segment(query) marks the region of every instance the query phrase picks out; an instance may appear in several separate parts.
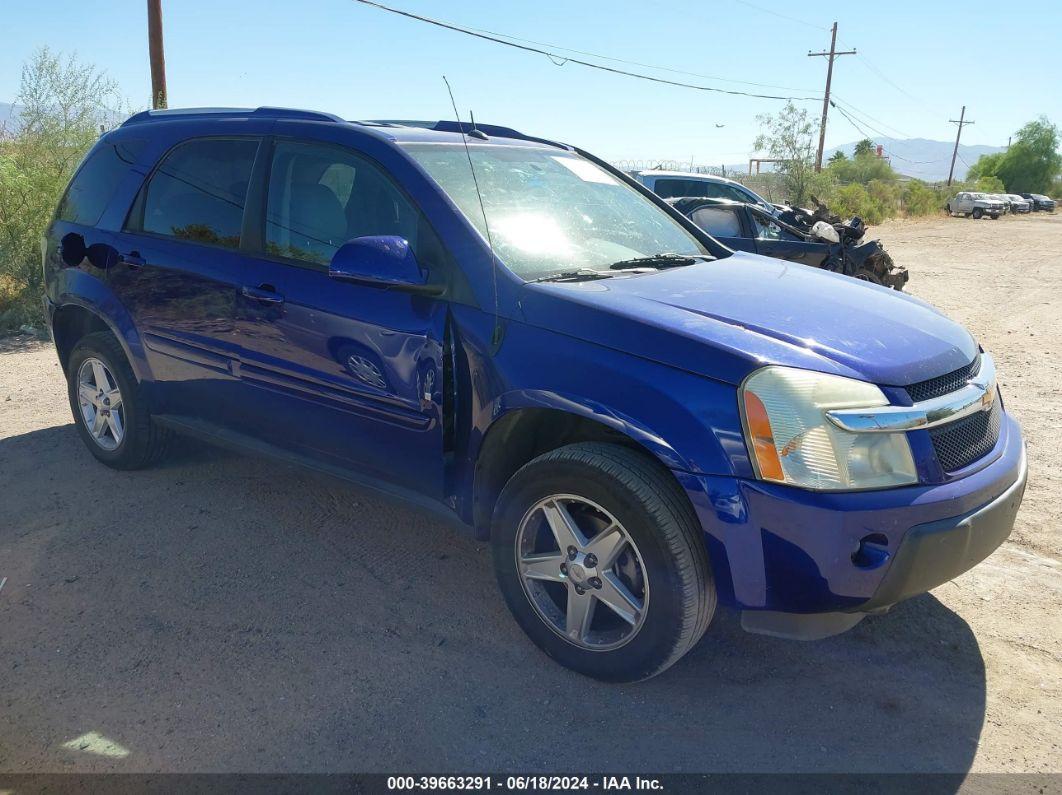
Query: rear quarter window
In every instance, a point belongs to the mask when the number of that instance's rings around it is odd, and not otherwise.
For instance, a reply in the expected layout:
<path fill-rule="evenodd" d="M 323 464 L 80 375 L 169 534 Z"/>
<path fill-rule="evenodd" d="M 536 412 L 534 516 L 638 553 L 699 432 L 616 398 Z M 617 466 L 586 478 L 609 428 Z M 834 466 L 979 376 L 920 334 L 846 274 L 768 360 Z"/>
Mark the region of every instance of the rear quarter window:
<path fill-rule="evenodd" d="M 58 206 L 57 219 L 86 226 L 96 225 L 121 181 L 127 174 L 131 165 L 135 163 L 144 145 L 144 141 L 129 140 L 116 143 L 101 142 L 88 156 L 76 173 Z"/>

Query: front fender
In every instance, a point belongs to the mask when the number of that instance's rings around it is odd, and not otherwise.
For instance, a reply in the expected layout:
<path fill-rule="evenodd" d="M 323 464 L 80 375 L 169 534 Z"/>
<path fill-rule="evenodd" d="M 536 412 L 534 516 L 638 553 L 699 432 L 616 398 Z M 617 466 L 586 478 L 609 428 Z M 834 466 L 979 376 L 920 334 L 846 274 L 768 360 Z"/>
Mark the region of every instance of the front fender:
<path fill-rule="evenodd" d="M 639 421 L 599 402 L 576 395 L 543 390 L 522 389 L 503 394 L 495 402 L 491 411 L 492 425 L 514 411 L 531 408 L 552 409 L 599 423 L 630 438 L 649 451 L 670 469 L 690 471 L 693 465 L 664 438 Z"/>
<path fill-rule="evenodd" d="M 471 419 L 470 461 L 476 461 L 486 432 L 502 417 L 519 409 L 542 408 L 557 410 L 596 422 L 633 439 L 670 469 L 706 474 L 753 476 L 738 413 L 735 386 L 693 373 L 527 324 L 511 323 L 498 355 L 492 360 L 476 362 L 492 374 L 473 372 L 472 383 L 478 386 Z"/>

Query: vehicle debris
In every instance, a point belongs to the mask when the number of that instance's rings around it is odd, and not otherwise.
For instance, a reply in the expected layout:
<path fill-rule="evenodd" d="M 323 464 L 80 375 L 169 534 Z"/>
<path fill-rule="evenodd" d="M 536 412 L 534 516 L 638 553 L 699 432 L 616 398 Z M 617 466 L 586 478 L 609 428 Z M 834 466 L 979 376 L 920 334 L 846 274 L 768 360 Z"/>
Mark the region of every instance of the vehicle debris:
<path fill-rule="evenodd" d="M 858 215 L 844 221 L 815 197 L 811 197 L 816 208 L 784 207 L 771 214 L 757 204 L 699 197 L 686 197 L 669 200 L 675 207 L 700 227 L 729 247 L 818 267 L 902 291 L 909 277 L 906 267 L 895 264 L 879 240 L 864 240 L 867 227 Z"/>

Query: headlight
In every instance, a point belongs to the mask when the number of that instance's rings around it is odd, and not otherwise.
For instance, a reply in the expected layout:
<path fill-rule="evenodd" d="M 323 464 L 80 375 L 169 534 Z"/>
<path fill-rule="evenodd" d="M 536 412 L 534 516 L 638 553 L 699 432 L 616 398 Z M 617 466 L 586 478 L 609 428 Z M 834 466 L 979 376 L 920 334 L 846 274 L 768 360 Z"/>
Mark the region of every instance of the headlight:
<path fill-rule="evenodd" d="M 826 410 L 845 408 L 868 408 L 889 405 L 885 395 L 873 384 L 852 379 L 783 366 L 767 366 L 747 377 L 740 391 L 740 403 L 747 442 L 758 478 L 816 490 L 851 490 L 879 488 L 917 483 L 917 475 L 906 433 L 853 433 L 837 427 L 826 418 Z"/>

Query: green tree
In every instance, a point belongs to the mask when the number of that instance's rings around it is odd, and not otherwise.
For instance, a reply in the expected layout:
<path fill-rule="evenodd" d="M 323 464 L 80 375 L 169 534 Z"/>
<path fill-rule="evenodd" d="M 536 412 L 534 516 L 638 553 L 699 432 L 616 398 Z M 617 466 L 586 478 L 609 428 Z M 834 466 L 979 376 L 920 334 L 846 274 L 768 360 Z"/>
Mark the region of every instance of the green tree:
<path fill-rule="evenodd" d="M 852 157 L 857 158 L 861 156 L 871 156 L 875 154 L 875 144 L 870 138 L 865 138 L 856 143 Z"/>
<path fill-rule="evenodd" d="M 980 184 L 993 184 L 990 179 L 994 178 L 1010 192 L 1047 193 L 1062 171 L 1062 155 L 1059 151 L 1060 139 L 1059 129 L 1044 116 L 1023 126 L 1017 133 L 1014 143 L 1007 151 L 981 156 L 968 170 L 966 180 Z"/>
<path fill-rule="evenodd" d="M 968 169 L 965 180 L 974 182 L 986 177 L 996 177 L 1003 160 L 1005 152 L 983 155 Z"/>
<path fill-rule="evenodd" d="M 897 176 L 886 159 L 877 157 L 875 152 L 871 154 L 861 154 L 852 158 L 829 163 L 828 170 L 839 182 L 845 184 L 855 182 L 862 184 L 867 184 L 874 180 L 895 180 Z"/>
<path fill-rule="evenodd" d="M 996 173 L 1009 191 L 1019 192 L 1046 193 L 1062 170 L 1062 155 L 1059 151 L 1059 129 L 1045 117 L 1041 117 L 1024 125 L 1016 134 L 1014 143 L 1006 152 Z"/>
<path fill-rule="evenodd" d="M 38 50 L 22 68 L 20 87 L 16 100 L 18 116 L 11 129 L 0 131 L 0 329 L 41 320 L 41 261 L 40 238 L 65 186 L 81 158 L 98 137 L 101 126 L 114 119 L 122 106 L 115 83 L 92 66 L 80 63 L 73 55 L 65 59 L 46 48 Z"/>
<path fill-rule="evenodd" d="M 800 205 L 805 202 L 814 171 L 814 124 L 805 109 L 798 108 L 789 100 L 779 113 L 772 115 L 762 115 L 755 117 L 762 128 L 754 143 L 754 148 L 780 160 L 778 167 L 788 203 Z"/>
<path fill-rule="evenodd" d="M 841 150 L 836 150 L 828 159 L 828 163 L 832 164 L 844 161 L 848 159 L 844 152 Z"/>

